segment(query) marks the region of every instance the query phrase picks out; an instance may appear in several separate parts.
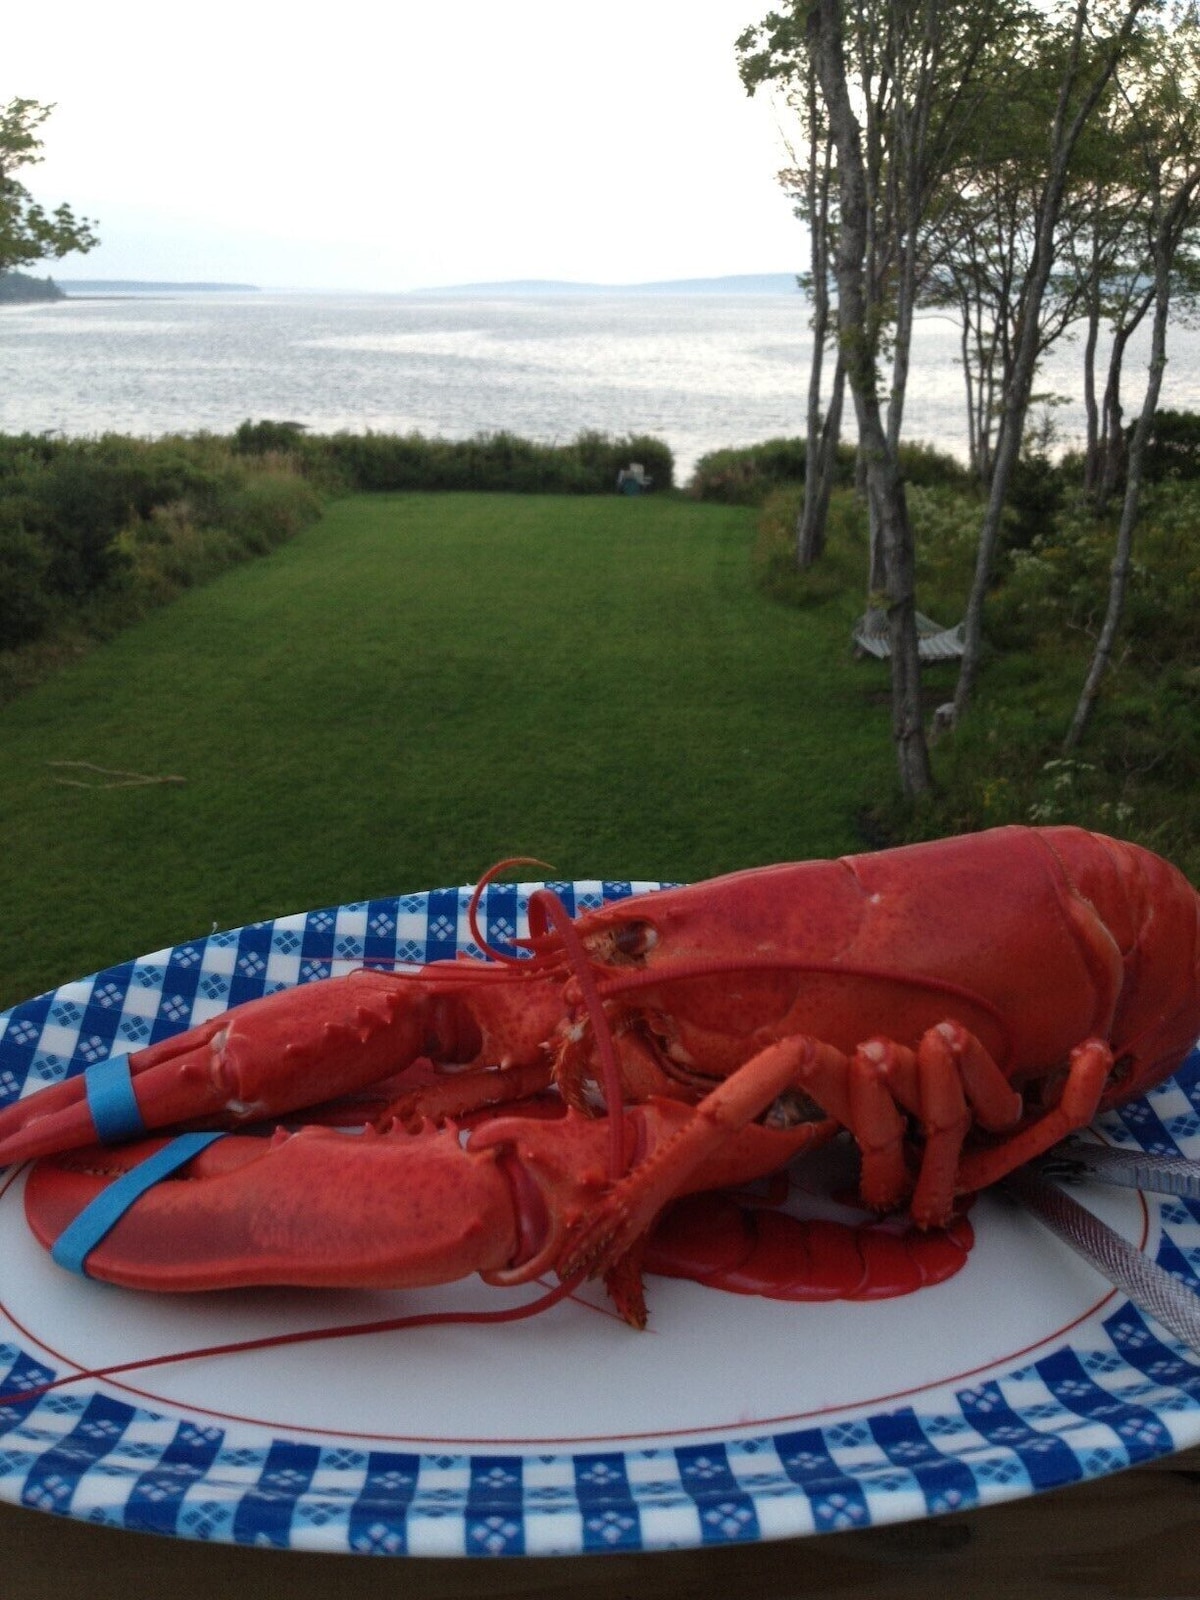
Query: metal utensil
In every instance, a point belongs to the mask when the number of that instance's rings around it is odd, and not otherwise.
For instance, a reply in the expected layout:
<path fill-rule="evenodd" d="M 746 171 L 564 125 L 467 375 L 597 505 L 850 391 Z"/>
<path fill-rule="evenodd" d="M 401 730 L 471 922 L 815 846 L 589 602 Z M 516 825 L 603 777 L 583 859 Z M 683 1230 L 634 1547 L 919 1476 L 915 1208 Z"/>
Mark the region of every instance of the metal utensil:
<path fill-rule="evenodd" d="M 1156 1320 L 1196 1354 L 1200 1356 L 1200 1298 L 1080 1204 L 1074 1198 L 1027 1166 L 1011 1174 L 1001 1185 L 1039 1221 L 1087 1261 L 1144 1312 Z"/>
<path fill-rule="evenodd" d="M 1091 1179 L 1113 1185 L 1200 1200 L 1200 1163 L 1178 1155 L 1162 1155 L 1092 1143 L 1078 1138 L 1068 1138 L 1054 1148 L 1033 1165 L 1041 1176 L 1062 1181 Z"/>

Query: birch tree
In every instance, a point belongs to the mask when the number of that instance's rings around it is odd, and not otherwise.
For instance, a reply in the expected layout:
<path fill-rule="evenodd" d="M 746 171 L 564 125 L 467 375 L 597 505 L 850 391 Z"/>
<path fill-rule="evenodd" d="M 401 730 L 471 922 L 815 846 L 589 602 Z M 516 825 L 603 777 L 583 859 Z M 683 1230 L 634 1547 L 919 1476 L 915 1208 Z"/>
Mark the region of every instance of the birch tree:
<path fill-rule="evenodd" d="M 1056 257 L 1056 233 L 1068 185 L 1072 159 L 1084 131 L 1129 44 L 1140 16 L 1151 6 L 1151 0 L 1073 0 L 1070 5 L 1051 14 L 1047 22 L 1060 36 L 1062 67 L 1056 105 L 1046 141 L 1045 174 L 1033 216 L 1034 232 L 1029 268 L 1021 296 L 1012 366 L 1006 385 L 989 494 L 980 529 L 974 575 L 964 618 L 964 648 L 954 701 L 956 718 L 961 719 L 973 696 L 982 657 L 984 600 L 990 585 L 1004 509 L 1023 437 L 1038 362 L 1042 305 Z"/>
<path fill-rule="evenodd" d="M 1176 15 L 1176 30 L 1171 36 L 1157 30 L 1141 64 L 1133 62 L 1120 85 L 1135 132 L 1134 147 L 1145 177 L 1153 310 L 1146 390 L 1129 446 L 1123 502 L 1112 564 L 1106 612 L 1064 745 L 1068 754 L 1078 746 L 1095 706 L 1111 660 L 1124 609 L 1140 500 L 1144 453 L 1157 409 L 1166 362 L 1166 339 L 1176 258 L 1200 205 L 1200 43 L 1195 17 Z"/>
<path fill-rule="evenodd" d="M 928 791 L 932 782 L 922 719 L 914 585 L 914 546 L 899 458 L 914 312 L 945 194 L 944 181 L 972 130 L 981 81 L 1010 24 L 1026 8 L 1008 0 L 988 6 L 958 0 L 794 0 L 788 9 L 772 13 L 738 40 L 743 80 L 751 90 L 765 82 L 813 85 L 820 94 L 821 116 L 809 117 L 810 145 L 818 127 L 827 128 L 837 176 L 828 271 L 836 289 L 838 350 L 854 405 L 872 534 L 868 597 L 885 613 L 892 674 L 892 731 L 903 790 L 914 798 Z M 881 368 L 890 355 L 890 382 L 885 390 Z"/>

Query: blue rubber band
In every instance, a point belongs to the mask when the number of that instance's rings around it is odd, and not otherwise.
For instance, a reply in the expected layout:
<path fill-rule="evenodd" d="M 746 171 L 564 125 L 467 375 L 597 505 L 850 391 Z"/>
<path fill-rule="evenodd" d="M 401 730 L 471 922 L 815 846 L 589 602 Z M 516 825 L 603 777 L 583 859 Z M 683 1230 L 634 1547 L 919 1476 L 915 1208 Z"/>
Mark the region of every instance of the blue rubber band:
<path fill-rule="evenodd" d="M 84 1079 L 87 1101 L 98 1139 L 104 1143 L 112 1144 L 142 1136 L 147 1132 L 132 1085 L 128 1056 L 116 1056 L 86 1068 Z"/>
<path fill-rule="evenodd" d="M 218 1131 L 192 1133 L 179 1136 L 106 1187 L 76 1216 L 59 1237 L 51 1251 L 52 1258 L 61 1266 L 84 1276 L 86 1258 L 141 1195 L 182 1166 L 225 1134 Z"/>

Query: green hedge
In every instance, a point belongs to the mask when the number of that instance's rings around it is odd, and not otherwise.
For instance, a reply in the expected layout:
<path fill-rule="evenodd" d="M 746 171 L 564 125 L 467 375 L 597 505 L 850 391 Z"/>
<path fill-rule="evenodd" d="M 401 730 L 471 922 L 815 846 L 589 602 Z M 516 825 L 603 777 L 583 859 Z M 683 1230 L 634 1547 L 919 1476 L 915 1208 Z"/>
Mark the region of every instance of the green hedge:
<path fill-rule="evenodd" d="M 233 448 L 243 456 L 260 456 L 287 451 L 309 477 L 351 492 L 398 491 L 465 491 L 529 493 L 601 494 L 615 491 L 618 471 L 636 461 L 643 464 L 657 492 L 674 487 L 674 464 L 671 449 L 658 439 L 636 435 L 618 438 L 587 431 L 568 444 L 539 444 L 503 431 L 460 440 L 380 433 L 311 435 L 298 423 L 265 421 L 244 422 L 234 437 Z"/>
<path fill-rule="evenodd" d="M 806 475 L 806 440 L 798 438 L 777 438 L 746 447 L 722 449 L 700 457 L 688 486 L 688 493 L 701 500 L 726 504 L 761 505 L 774 490 L 803 482 Z M 942 485 L 960 488 L 967 484 L 970 476 L 956 459 L 928 444 L 902 444 L 900 451 L 901 467 L 907 482 L 922 486 Z M 843 444 L 838 447 L 836 483 L 844 488 L 855 481 L 856 450 L 853 445 Z"/>
<path fill-rule="evenodd" d="M 123 610 L 133 615 L 234 562 L 258 554 L 291 536 L 320 513 L 321 497 L 307 481 L 283 463 L 240 460 L 224 441 L 205 436 L 144 441 L 118 436 L 76 441 L 29 436 L 0 436 L 0 652 L 35 642 L 63 622 L 104 615 L 106 629 Z"/>

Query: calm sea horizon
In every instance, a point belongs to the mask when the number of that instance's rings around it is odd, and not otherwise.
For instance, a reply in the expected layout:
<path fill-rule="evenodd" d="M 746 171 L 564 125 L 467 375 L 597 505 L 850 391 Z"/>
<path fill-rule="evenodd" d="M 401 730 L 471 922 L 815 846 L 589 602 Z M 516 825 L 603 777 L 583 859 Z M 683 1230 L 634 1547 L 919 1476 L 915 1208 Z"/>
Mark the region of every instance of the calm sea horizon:
<path fill-rule="evenodd" d="M 648 294 L 398 295 L 208 292 L 80 297 L 0 308 L 0 432 L 93 436 L 110 432 L 146 437 L 205 431 L 228 434 L 247 418 L 299 421 L 315 432 L 415 432 L 454 439 L 503 430 L 541 442 L 566 442 L 585 430 L 661 437 L 675 453 L 677 482 L 685 482 L 699 457 L 720 448 L 803 434 L 810 340 L 807 304 L 799 293 Z M 916 328 L 904 434 L 965 458 L 966 434 L 957 327 L 949 317 L 925 315 Z M 1083 430 L 1079 343 L 1061 343 L 1044 365 L 1037 388 L 1049 397 L 1058 448 L 1076 445 Z M 1161 405 L 1200 410 L 1200 332 L 1174 327 Z M 1126 360 L 1126 416 L 1134 416 L 1144 388 L 1145 341 Z"/>

